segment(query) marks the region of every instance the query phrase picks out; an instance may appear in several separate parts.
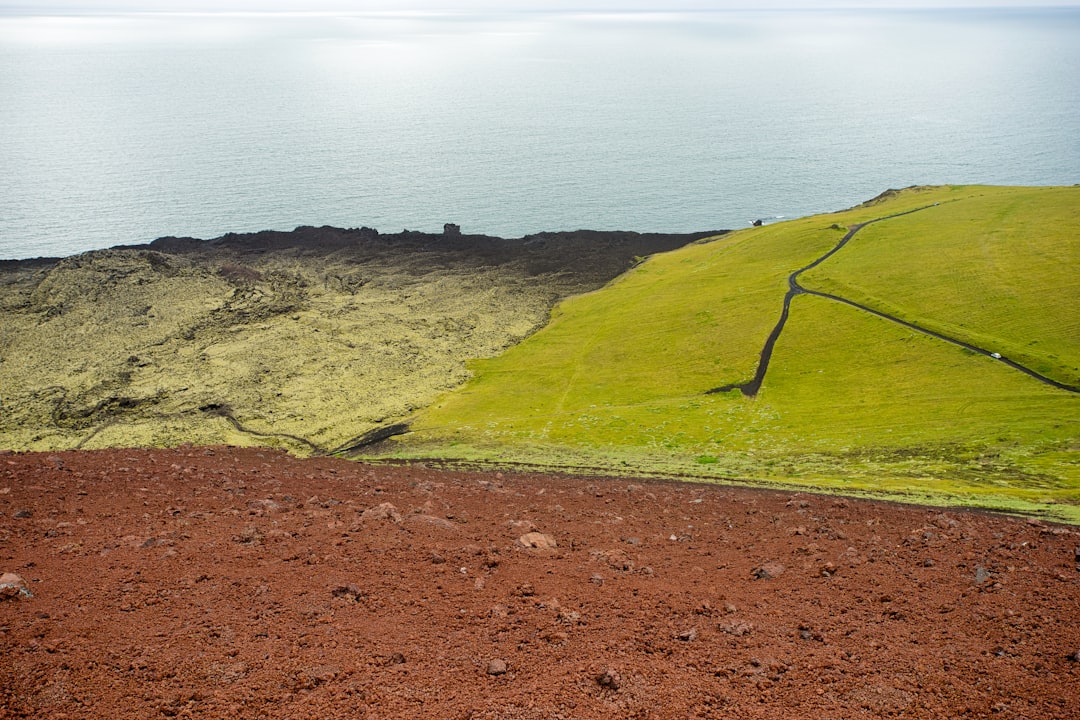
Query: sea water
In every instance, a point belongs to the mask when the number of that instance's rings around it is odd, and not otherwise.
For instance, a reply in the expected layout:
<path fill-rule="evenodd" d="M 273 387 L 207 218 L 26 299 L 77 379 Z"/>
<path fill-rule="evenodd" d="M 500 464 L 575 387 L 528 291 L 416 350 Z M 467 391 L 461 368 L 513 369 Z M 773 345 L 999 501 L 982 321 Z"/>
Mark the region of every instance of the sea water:
<path fill-rule="evenodd" d="M 751 222 L 848 208 L 887 189 L 917 184 L 1072 184 L 1080 182 L 1080 9 L 1047 10 L 625 13 L 153 15 L 53 17 L 0 16 L 0 258 L 57 256 L 171 235 L 210 238 L 220 234 L 311 225 L 438 231 L 449 221 L 469 232 L 508 236 L 582 228 L 672 232 L 744 227 Z"/>

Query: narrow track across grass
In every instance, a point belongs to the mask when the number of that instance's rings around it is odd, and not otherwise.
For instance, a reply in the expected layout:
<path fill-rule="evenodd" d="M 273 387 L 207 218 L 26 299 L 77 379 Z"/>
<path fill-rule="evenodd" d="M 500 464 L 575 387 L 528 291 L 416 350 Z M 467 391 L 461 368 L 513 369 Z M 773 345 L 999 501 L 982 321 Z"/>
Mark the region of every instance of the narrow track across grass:
<path fill-rule="evenodd" d="M 793 297 L 802 294 L 813 295 L 845 304 L 919 332 L 996 360 L 1045 384 L 1069 392 L 1080 393 L 1080 387 L 1062 383 L 1039 373 L 1033 369 L 1002 356 L 995 352 L 901 319 L 895 316 L 856 302 L 840 296 L 809 289 L 800 284 L 798 276 L 816 267 L 837 253 L 864 227 L 879 222 L 927 210 L 937 206 L 937 203 L 852 225 L 836 246 L 809 264 L 791 273 L 788 278 L 789 288 L 784 298 L 781 316 L 764 344 L 754 378 L 747 382 L 729 384 L 708 390 L 706 394 L 720 393 L 738 389 L 746 397 L 755 397 L 759 392 L 768 370 L 775 345 L 787 322 Z"/>

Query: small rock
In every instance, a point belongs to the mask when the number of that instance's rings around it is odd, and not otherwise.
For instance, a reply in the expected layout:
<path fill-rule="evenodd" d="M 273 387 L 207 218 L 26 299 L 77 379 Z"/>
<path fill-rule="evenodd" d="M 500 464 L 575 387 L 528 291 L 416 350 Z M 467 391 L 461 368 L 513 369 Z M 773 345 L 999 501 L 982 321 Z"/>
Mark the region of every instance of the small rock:
<path fill-rule="evenodd" d="M 990 574 L 982 565 L 977 566 L 975 574 L 975 582 L 980 585 L 986 582 L 990 578 Z"/>
<path fill-rule="evenodd" d="M 493 659 L 488 664 L 486 671 L 488 675 L 497 676 L 506 674 L 508 669 L 505 661 L 501 659 Z"/>
<path fill-rule="evenodd" d="M 941 529 L 949 529 L 954 528 L 959 524 L 956 520 L 943 513 L 938 515 L 937 515 L 931 519 L 932 524 Z"/>
<path fill-rule="evenodd" d="M 767 563 L 753 570 L 752 575 L 755 579 L 764 580 L 769 580 L 778 577 L 785 572 L 786 567 L 778 563 Z"/>
<path fill-rule="evenodd" d="M 510 521 L 509 526 L 511 531 L 523 534 L 532 532 L 537 530 L 536 526 L 532 521 L 526 520 L 518 520 L 514 521 Z"/>
<path fill-rule="evenodd" d="M 247 525 L 241 533 L 232 537 L 233 542 L 244 545 L 261 545 L 265 537 L 261 530 L 254 525 Z"/>
<path fill-rule="evenodd" d="M 601 575 L 597 574 L 593 574 L 590 579 L 590 582 L 597 585 L 604 585 L 604 579 Z"/>
<path fill-rule="evenodd" d="M 557 543 L 554 537 L 540 532 L 530 532 L 518 538 L 518 543 L 527 548 L 539 550 L 551 550 L 557 548 Z"/>
<path fill-rule="evenodd" d="M 746 636 L 752 632 L 754 627 L 752 624 L 740 621 L 720 622 L 717 627 L 720 631 L 733 636 L 738 637 Z"/>
<path fill-rule="evenodd" d="M 33 597 L 24 579 L 19 575 L 12 573 L 5 573 L 0 576 L 0 600 L 12 599 L 21 597 L 28 598 Z"/>
<path fill-rule="evenodd" d="M 580 613 L 573 611 L 561 610 L 558 614 L 558 620 L 565 624 L 574 625 L 583 624 L 582 622 Z"/>
<path fill-rule="evenodd" d="M 611 690 L 618 690 L 621 685 L 621 675 L 610 667 L 596 677 L 596 682 L 602 687 Z"/>
<path fill-rule="evenodd" d="M 361 520 L 368 521 L 389 520 L 397 524 L 402 523 L 402 517 L 395 506 L 388 502 L 367 509 L 361 515 Z"/>
<path fill-rule="evenodd" d="M 249 514 L 260 515 L 264 515 L 281 510 L 280 505 L 271 499 L 251 500 L 247 506 Z"/>
<path fill-rule="evenodd" d="M 534 597 L 536 593 L 534 586 L 529 583 L 524 583 L 515 587 L 512 592 L 512 595 L 524 598 Z"/>
<path fill-rule="evenodd" d="M 684 642 L 690 642 L 694 641 L 697 637 L 697 630 L 693 628 L 679 633 L 676 636 L 677 639 Z"/>
<path fill-rule="evenodd" d="M 302 689 L 312 689 L 318 686 L 331 681 L 341 674 L 341 670 L 339 667 L 330 665 L 320 665 L 299 670 L 296 675 L 297 686 Z"/>
<path fill-rule="evenodd" d="M 33 517 L 33 511 L 26 509 L 19 509 L 14 512 L 13 517 L 17 519 L 25 519 Z"/>
<path fill-rule="evenodd" d="M 447 519 L 425 514 L 415 514 L 410 516 L 406 519 L 411 523 L 421 523 L 433 526 L 444 530 L 457 531 L 459 528 L 457 524 Z"/>
<path fill-rule="evenodd" d="M 394 665 L 405 664 L 406 660 L 405 656 L 399 652 L 395 652 L 390 656 L 389 663 Z"/>
<path fill-rule="evenodd" d="M 605 551 L 596 551 L 592 553 L 593 557 L 604 563 L 613 570 L 624 572 L 630 572 L 634 570 L 634 561 L 626 552 L 620 549 Z"/>
<path fill-rule="evenodd" d="M 362 592 L 356 585 L 350 584 L 336 587 L 331 592 L 333 597 L 338 598 L 350 599 L 354 602 L 358 602 L 363 595 Z"/>
<path fill-rule="evenodd" d="M 1080 649 L 1075 651 L 1075 652 L 1068 656 L 1068 660 L 1076 663 L 1080 663 Z"/>

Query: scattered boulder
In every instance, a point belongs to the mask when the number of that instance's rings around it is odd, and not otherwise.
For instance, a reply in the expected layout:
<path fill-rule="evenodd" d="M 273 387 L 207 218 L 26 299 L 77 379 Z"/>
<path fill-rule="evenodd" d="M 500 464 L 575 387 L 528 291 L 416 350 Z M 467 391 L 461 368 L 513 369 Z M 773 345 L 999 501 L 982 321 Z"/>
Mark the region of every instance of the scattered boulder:
<path fill-rule="evenodd" d="M 488 664 L 486 671 L 487 674 L 493 676 L 500 676 L 506 674 L 508 670 L 507 663 L 501 659 L 492 659 Z"/>
<path fill-rule="evenodd" d="M 20 598 L 31 598 L 32 595 L 24 579 L 20 576 L 14 573 L 5 573 L 0 576 L 0 601 L 4 600 Z"/>
<path fill-rule="evenodd" d="M 596 677 L 597 684 L 606 689 L 614 691 L 619 689 L 621 685 L 621 676 L 616 670 L 609 668 L 606 669 Z"/>
<path fill-rule="evenodd" d="M 954 519 L 943 513 L 942 513 L 935 516 L 931 519 L 931 523 L 940 529 L 945 530 L 955 528 L 959 523 Z"/>
<path fill-rule="evenodd" d="M 732 621 L 728 622 L 722 622 L 717 625 L 718 629 L 722 632 L 736 637 L 740 637 L 748 635 L 753 631 L 754 626 L 749 623 L 741 621 Z"/>
<path fill-rule="evenodd" d="M 516 520 L 514 521 L 510 521 L 509 526 L 512 532 L 521 533 L 523 534 L 533 532 L 537 530 L 536 526 L 532 521 L 526 520 Z"/>
<path fill-rule="evenodd" d="M 252 546 L 261 545 L 265 537 L 261 530 L 256 525 L 247 525 L 242 532 L 232 537 L 232 541 L 238 544 Z"/>
<path fill-rule="evenodd" d="M 396 524 L 402 524 L 402 516 L 393 504 L 386 502 L 367 509 L 361 515 L 361 520 L 366 521 L 372 521 L 389 520 Z"/>
<path fill-rule="evenodd" d="M 320 665 L 301 669 L 296 674 L 296 684 L 299 689 L 312 689 L 318 686 L 331 681 L 341 674 L 341 668 L 331 665 Z"/>
<path fill-rule="evenodd" d="M 526 548 L 538 550 L 553 550 L 558 548 L 557 541 L 550 535 L 538 532 L 530 532 L 518 538 L 518 543 Z"/>
<path fill-rule="evenodd" d="M 248 513 L 252 515 L 258 515 L 263 516 L 281 510 L 280 505 L 272 499 L 251 500 L 247 505 Z"/>
<path fill-rule="evenodd" d="M 354 602 L 359 602 L 359 601 L 363 595 L 363 593 L 358 586 L 352 584 L 336 586 L 330 593 L 336 598 L 348 599 Z"/>
<path fill-rule="evenodd" d="M 754 579 L 765 580 L 775 579 L 784 573 L 787 569 L 782 564 L 776 563 L 766 563 L 752 571 L 752 575 Z"/>
<path fill-rule="evenodd" d="M 453 522 L 444 518 L 426 514 L 415 514 L 407 517 L 407 522 L 414 524 L 426 524 L 444 530 L 455 531 L 459 530 L 459 526 Z"/>
<path fill-rule="evenodd" d="M 621 549 L 615 549 L 606 551 L 597 551 L 592 554 L 595 559 L 605 564 L 612 569 L 621 572 L 633 572 L 635 564 L 630 555 Z"/>

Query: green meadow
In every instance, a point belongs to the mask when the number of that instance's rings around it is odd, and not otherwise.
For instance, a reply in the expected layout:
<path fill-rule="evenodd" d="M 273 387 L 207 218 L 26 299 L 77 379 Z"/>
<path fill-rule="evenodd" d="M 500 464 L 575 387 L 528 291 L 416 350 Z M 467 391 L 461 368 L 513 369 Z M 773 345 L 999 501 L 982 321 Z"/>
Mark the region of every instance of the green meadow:
<path fill-rule="evenodd" d="M 913 210 L 917 212 L 865 225 L 843 249 L 799 278 L 803 287 L 840 296 L 1004 357 L 1065 385 L 1080 385 L 1080 188 L 949 187 L 892 191 L 850 210 L 740 231 L 648 258 L 601 290 L 562 301 L 542 330 L 497 357 L 471 362 L 472 379 L 413 417 L 411 432 L 380 446 L 380 457 L 428 458 L 758 483 L 940 504 L 968 505 L 1039 514 L 1080 523 L 1080 394 L 1050 386 L 995 359 L 836 301 L 808 294 L 797 294 L 758 395 L 707 391 L 752 379 L 766 338 L 779 318 L 789 275 L 830 251 L 853 225 Z"/>

